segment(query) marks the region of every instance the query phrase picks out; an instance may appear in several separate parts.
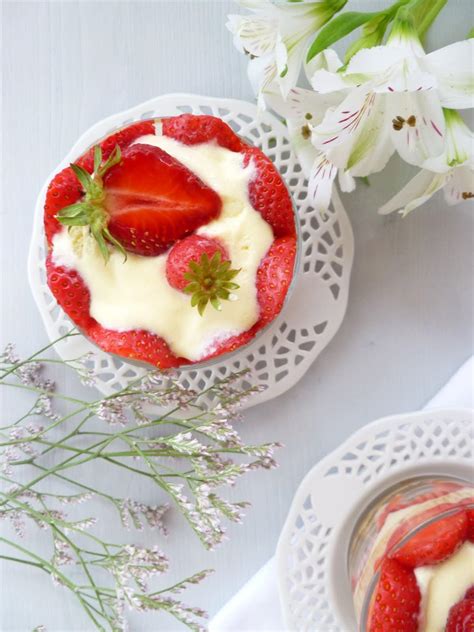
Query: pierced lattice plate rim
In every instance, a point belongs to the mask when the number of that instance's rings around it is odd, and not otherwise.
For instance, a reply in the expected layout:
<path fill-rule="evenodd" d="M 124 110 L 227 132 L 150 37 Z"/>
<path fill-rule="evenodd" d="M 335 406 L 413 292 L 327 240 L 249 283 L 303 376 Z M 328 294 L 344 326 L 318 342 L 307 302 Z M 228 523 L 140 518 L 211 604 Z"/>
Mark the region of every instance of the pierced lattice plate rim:
<path fill-rule="evenodd" d="M 42 216 L 47 186 L 52 177 L 102 137 L 125 125 L 138 120 L 188 112 L 219 116 L 233 127 L 236 132 L 261 148 L 273 161 L 286 181 L 295 202 L 301 226 L 300 259 L 291 297 L 276 320 L 251 343 L 222 360 L 218 359 L 202 368 L 187 367 L 179 371 L 179 379 L 186 388 L 204 390 L 216 380 L 247 368 L 251 369 L 255 380 L 267 388 L 249 399 L 246 405 L 250 406 L 273 398 L 287 390 L 299 380 L 339 329 L 346 310 L 354 247 L 352 228 L 336 191 L 326 218 L 321 218 L 307 200 L 307 184 L 300 165 L 290 147 L 286 127 L 269 112 L 259 113 L 255 105 L 243 101 L 186 94 L 172 94 L 158 97 L 98 122 L 82 135 L 65 158 L 48 178 L 37 200 L 28 264 L 30 286 L 50 340 L 56 340 L 72 328 L 71 322 L 58 306 L 46 283 L 45 264 L 45 247 Z M 55 347 L 60 357 L 67 360 L 92 351 L 95 355 L 93 370 L 96 375 L 96 387 L 106 396 L 123 388 L 146 372 L 145 368 L 103 352 L 81 335 L 57 343 Z M 244 380 L 242 389 L 249 384 Z"/>
<path fill-rule="evenodd" d="M 474 411 L 469 409 L 445 409 L 385 417 L 366 426 L 354 434 L 338 448 L 322 460 L 306 475 L 296 493 L 279 540 L 276 553 L 280 599 L 287 629 L 297 632 L 355 632 L 356 626 L 352 605 L 352 597 L 347 570 L 347 553 L 351 531 L 362 509 L 370 498 L 375 496 L 388 486 L 413 475 L 432 474 L 456 476 L 468 480 L 473 480 L 474 434 Z"/>

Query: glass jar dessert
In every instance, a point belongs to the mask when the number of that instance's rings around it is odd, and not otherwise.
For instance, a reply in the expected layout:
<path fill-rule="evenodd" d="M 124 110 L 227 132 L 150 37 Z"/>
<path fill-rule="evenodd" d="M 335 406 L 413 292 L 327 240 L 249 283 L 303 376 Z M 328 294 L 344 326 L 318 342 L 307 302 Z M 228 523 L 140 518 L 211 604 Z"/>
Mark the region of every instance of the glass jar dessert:
<path fill-rule="evenodd" d="M 419 476 L 401 482 L 384 491 L 369 503 L 357 522 L 350 541 L 348 564 L 357 623 L 359 632 L 472 632 L 474 628 L 474 487 L 470 482 L 451 477 Z"/>

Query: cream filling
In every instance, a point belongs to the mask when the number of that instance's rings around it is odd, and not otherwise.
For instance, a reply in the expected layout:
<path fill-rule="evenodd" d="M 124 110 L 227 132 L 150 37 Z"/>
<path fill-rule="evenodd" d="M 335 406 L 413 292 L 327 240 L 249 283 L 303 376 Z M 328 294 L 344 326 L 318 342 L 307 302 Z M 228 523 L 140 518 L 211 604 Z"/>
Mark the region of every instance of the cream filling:
<path fill-rule="evenodd" d="M 414 570 L 422 597 L 419 632 L 444 632 L 450 608 L 463 599 L 466 592 L 474 583 L 474 544 L 466 541 L 456 553 L 443 562 L 436 565 L 420 567 Z"/>
<path fill-rule="evenodd" d="M 167 253 L 156 257 L 145 257 L 129 254 L 126 263 L 117 251 L 111 252 L 110 261 L 105 264 L 95 242 L 86 229 L 63 229 L 53 238 L 53 259 L 56 265 L 62 265 L 77 271 L 86 283 L 91 295 L 90 314 L 104 327 L 120 331 L 144 329 L 156 334 L 165 340 L 176 355 L 196 361 L 212 352 L 218 342 L 247 330 L 258 320 L 259 312 L 256 289 L 256 275 L 258 267 L 273 241 L 272 228 L 251 205 L 248 196 L 248 183 L 253 173 L 252 165 L 242 168 L 242 155 L 213 144 L 188 146 L 163 136 L 147 135 L 135 141 L 162 148 L 185 165 L 221 196 L 223 205 L 221 214 L 217 219 L 200 228 L 197 232 L 219 238 L 228 250 L 233 267 L 242 269 L 236 279 L 240 287 L 235 293 L 237 301 L 222 301 L 222 312 L 208 306 L 202 318 L 190 304 L 190 297 L 168 285 L 165 272 Z"/>

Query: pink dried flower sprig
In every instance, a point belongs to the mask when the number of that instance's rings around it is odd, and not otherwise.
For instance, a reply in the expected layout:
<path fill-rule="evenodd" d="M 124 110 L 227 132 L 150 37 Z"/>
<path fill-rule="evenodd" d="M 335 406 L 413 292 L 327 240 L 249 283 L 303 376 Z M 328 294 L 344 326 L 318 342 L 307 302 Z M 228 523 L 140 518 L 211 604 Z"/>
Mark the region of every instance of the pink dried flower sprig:
<path fill-rule="evenodd" d="M 190 585 L 204 581 L 211 571 L 201 571 L 163 590 L 153 590 L 154 579 L 166 572 L 170 562 L 159 546 L 149 548 L 104 541 L 95 530 L 94 503 L 107 503 L 115 510 L 126 529 L 155 529 L 164 537 L 167 532 L 167 514 L 173 506 L 181 511 L 200 540 L 208 548 L 214 548 L 225 539 L 226 521 L 241 522 L 247 502 L 229 502 L 221 492 L 251 470 L 275 467 L 273 452 L 280 444 L 245 445 L 232 423 L 240 418 L 239 408 L 243 401 L 261 387 L 252 385 L 246 370 L 223 378 L 204 391 L 198 392 L 181 384 L 178 374 L 152 371 L 114 395 L 89 401 L 78 400 L 57 391 L 55 383 L 48 375 L 48 364 L 60 365 L 63 372 L 73 370 L 87 387 L 95 384 L 94 358 L 90 353 L 67 362 L 43 356 L 52 344 L 22 361 L 11 344 L 0 356 L 0 384 L 22 390 L 33 399 L 23 417 L 0 426 L 0 520 L 8 521 L 13 528 L 14 538 L 0 537 L 0 559 L 39 567 L 49 575 L 54 584 L 74 595 L 97 629 L 127 630 L 127 610 L 166 612 L 193 630 L 203 630 L 204 610 L 184 605 L 176 596 Z M 154 502 L 113 496 L 102 484 L 104 477 L 92 485 L 82 473 L 94 466 L 94 461 L 106 465 L 110 472 L 117 469 L 152 485 Z M 51 546 L 47 554 L 32 549 L 37 543 L 30 530 L 37 527 L 50 538 Z M 165 412 L 157 415 L 156 406 Z M 146 490 L 141 483 L 135 488 Z"/>

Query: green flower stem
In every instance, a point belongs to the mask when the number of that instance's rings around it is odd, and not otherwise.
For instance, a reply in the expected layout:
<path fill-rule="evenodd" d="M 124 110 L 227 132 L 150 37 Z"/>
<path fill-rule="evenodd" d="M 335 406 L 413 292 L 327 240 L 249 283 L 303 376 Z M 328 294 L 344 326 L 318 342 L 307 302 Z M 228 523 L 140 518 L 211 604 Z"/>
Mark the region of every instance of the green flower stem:
<path fill-rule="evenodd" d="M 448 0 L 412 0 L 407 7 L 413 17 L 416 29 L 421 41 L 430 27 L 446 4 Z"/>
<path fill-rule="evenodd" d="M 55 345 L 66 338 L 82 335 L 74 329 L 73 329 L 68 332 L 62 336 L 56 339 L 33 354 L 26 359 L 15 364 L 7 371 L 0 375 L 0 380 L 2 380 L 9 375 L 14 372 L 19 368 L 26 364 L 31 362 L 41 354 L 50 349 Z"/>
<path fill-rule="evenodd" d="M 101 614 L 95 607 L 83 598 L 75 585 L 62 573 L 58 569 L 54 567 L 46 560 L 33 553 L 33 552 L 6 538 L 0 536 L 0 541 L 14 548 L 35 560 L 40 567 L 50 575 L 56 575 L 61 581 L 78 599 L 89 617 L 94 623 L 99 630 L 104 630 L 103 626 L 99 623 L 93 613 L 94 610 L 99 614 Z"/>
<path fill-rule="evenodd" d="M 68 544 L 75 553 L 91 585 L 94 589 L 97 597 L 97 600 L 100 605 L 102 613 L 106 618 L 107 616 L 103 603 L 97 588 L 97 586 L 89 570 L 86 562 L 85 562 L 80 549 L 75 544 L 63 531 L 62 532 L 54 521 L 48 521 L 52 529 L 62 540 Z M 45 512 L 49 511 L 41 497 L 40 502 Z M 97 538 L 93 538 L 97 541 Z"/>

